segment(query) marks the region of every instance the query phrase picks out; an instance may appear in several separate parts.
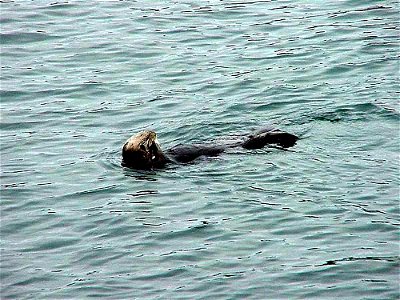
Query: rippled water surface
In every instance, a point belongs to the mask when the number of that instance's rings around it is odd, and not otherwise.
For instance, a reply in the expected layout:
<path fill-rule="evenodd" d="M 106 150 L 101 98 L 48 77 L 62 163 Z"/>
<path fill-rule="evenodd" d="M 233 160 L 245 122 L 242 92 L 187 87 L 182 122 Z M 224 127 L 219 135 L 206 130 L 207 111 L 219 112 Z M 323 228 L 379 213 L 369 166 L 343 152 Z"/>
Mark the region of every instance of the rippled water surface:
<path fill-rule="evenodd" d="M 399 299 L 399 3 L 394 1 L 195 1 L 74 1 L 58 2 L 36 1 L 1 1 L 1 252 L 1 299 L 83 299 L 91 297 L 117 299 Z M 268 149 L 249 151 L 235 149 L 218 157 L 156 171 L 138 172 L 120 167 L 120 148 L 129 136 L 145 128 L 154 128 L 164 149 L 179 143 L 211 142 L 250 132 L 267 124 L 303 137 L 291 151 Z"/>

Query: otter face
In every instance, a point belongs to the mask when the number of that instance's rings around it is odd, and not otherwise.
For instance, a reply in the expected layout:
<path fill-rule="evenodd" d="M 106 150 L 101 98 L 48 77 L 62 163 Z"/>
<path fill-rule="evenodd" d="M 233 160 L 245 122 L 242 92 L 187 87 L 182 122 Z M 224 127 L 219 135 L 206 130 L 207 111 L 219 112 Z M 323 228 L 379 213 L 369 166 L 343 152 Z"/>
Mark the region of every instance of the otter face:
<path fill-rule="evenodd" d="M 127 141 L 124 145 L 122 151 L 123 160 L 122 164 L 127 167 L 139 169 L 150 169 L 163 166 L 167 160 L 162 152 L 158 142 L 156 133 L 152 131 L 143 131 L 132 137 L 127 140 Z"/>

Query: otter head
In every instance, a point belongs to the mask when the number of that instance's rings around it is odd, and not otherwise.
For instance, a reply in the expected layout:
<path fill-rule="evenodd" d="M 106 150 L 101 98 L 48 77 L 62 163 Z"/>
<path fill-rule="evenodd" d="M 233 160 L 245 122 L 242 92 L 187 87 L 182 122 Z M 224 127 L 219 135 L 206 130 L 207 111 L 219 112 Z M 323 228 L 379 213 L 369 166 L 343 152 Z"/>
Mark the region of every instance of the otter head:
<path fill-rule="evenodd" d="M 154 168 L 161 167 L 166 163 L 167 159 L 163 153 L 160 147 L 158 142 L 156 133 L 152 131 L 143 131 L 129 138 L 124 145 L 122 151 L 123 160 L 122 164 L 127 167 L 138 169 L 150 169 Z"/>

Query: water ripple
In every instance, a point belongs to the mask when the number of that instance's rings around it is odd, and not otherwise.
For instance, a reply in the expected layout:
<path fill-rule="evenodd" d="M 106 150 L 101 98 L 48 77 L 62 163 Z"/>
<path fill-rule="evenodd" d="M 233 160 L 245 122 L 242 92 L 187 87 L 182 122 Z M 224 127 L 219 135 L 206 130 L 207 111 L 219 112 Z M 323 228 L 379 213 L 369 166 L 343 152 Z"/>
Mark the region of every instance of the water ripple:
<path fill-rule="evenodd" d="M 399 224 L 398 125 L 399 10 L 396 1 L 376 2 L 328 1 L 323 4 L 261 1 L 213 1 L 171 2 L 101 1 L 96 3 L 75 1 L 29 2 L 2 1 L 1 32 L 1 176 L 2 296 L 9 299 L 106 298 L 114 299 L 173 298 L 235 299 L 286 298 L 320 299 L 328 297 L 398 299 L 398 228 Z M 144 128 L 156 130 L 163 149 L 181 143 L 205 143 L 231 140 L 260 128 L 267 123 L 301 136 L 296 146 L 288 151 L 269 148 L 250 151 L 231 149 L 219 157 L 199 160 L 191 164 L 170 166 L 163 170 L 137 171 L 121 167 L 121 146 L 128 137 Z"/>

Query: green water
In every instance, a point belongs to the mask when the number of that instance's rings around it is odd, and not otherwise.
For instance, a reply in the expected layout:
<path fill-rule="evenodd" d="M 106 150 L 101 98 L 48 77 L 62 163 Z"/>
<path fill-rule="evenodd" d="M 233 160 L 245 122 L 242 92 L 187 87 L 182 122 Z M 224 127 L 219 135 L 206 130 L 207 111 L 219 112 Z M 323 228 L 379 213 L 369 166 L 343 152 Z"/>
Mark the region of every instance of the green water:
<path fill-rule="evenodd" d="M 195 1 L 28 1 L 1 1 L 1 299 L 346 299 L 399 299 L 399 93 L 399 5 L 397 1 Z M 303 137 L 291 151 L 272 149 L 230 151 L 218 157 L 156 171 L 140 172 L 120 167 L 120 149 L 127 138 L 145 128 L 154 128 L 164 149 L 179 143 L 216 141 L 266 126 L 271 125 Z"/>

